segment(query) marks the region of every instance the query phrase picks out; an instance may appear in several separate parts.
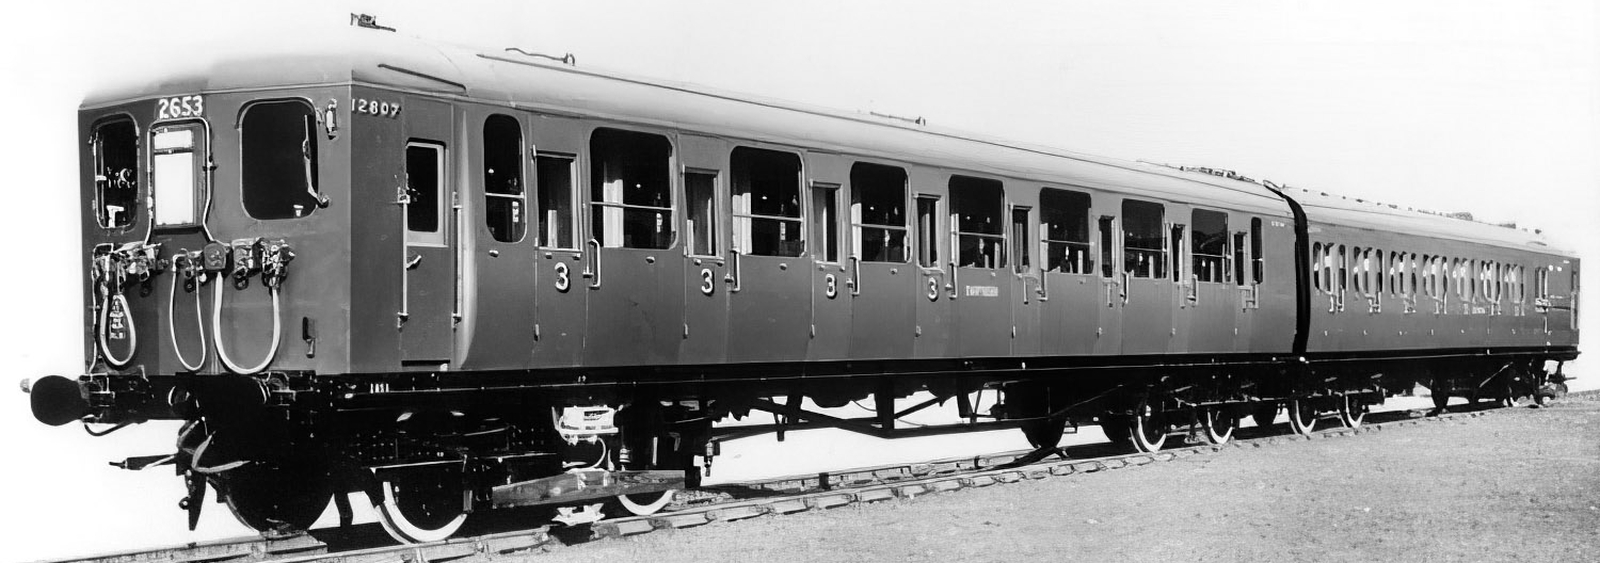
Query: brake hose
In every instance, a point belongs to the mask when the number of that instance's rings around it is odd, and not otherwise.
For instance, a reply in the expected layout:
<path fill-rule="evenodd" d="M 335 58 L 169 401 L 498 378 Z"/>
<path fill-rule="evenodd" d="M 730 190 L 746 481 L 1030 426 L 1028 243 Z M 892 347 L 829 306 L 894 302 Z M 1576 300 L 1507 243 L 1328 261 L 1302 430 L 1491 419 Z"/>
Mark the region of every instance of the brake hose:
<path fill-rule="evenodd" d="M 218 280 L 214 285 L 214 296 L 212 316 L 212 326 L 213 338 L 218 356 L 228 369 L 235 373 L 243 375 L 255 374 L 266 368 L 274 358 L 280 343 L 281 335 L 281 318 L 279 289 L 276 284 L 268 284 L 272 300 L 273 316 L 273 328 L 271 344 L 264 359 L 256 366 L 245 368 L 241 367 L 233 362 L 226 352 L 221 330 L 220 315 L 222 307 L 222 298 L 223 286 L 227 285 Z"/>
<path fill-rule="evenodd" d="M 137 330 L 132 321 L 131 310 L 125 297 L 120 291 L 112 295 L 103 282 L 100 286 L 100 292 L 103 304 L 98 320 L 99 328 L 97 332 L 97 339 L 103 355 L 110 366 L 121 368 L 126 366 L 132 359 L 137 349 Z M 129 348 L 127 356 L 120 359 L 116 358 L 107 341 L 109 329 L 107 322 L 110 311 L 114 304 L 119 305 L 128 331 Z"/>
<path fill-rule="evenodd" d="M 191 365 L 186 359 L 179 344 L 174 322 L 175 316 L 175 288 L 179 274 L 174 271 L 169 288 L 169 307 L 167 319 L 173 349 L 177 358 L 184 369 L 189 372 L 198 372 L 203 366 L 208 353 L 208 347 L 206 343 L 201 300 L 201 288 L 206 280 L 207 273 L 203 272 L 196 278 L 196 285 L 194 289 L 196 322 L 202 345 L 202 358 L 195 364 Z M 173 263 L 177 262 L 176 256 Z"/>

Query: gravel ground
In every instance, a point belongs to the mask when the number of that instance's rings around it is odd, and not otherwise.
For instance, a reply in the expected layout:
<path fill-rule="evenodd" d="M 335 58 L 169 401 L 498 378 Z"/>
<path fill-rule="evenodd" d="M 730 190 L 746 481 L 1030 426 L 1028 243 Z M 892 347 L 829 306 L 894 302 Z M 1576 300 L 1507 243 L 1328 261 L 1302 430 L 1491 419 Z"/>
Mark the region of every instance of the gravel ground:
<path fill-rule="evenodd" d="M 725 523 L 560 548 L 526 558 L 537 562 L 907 561 L 1600 561 L 1600 397 L 1567 398 L 1553 407 L 1504 409 L 1482 417 L 1393 428 L 1348 438 L 1296 442 L 1189 457 L 1167 463 L 938 494 L 916 499 Z"/>

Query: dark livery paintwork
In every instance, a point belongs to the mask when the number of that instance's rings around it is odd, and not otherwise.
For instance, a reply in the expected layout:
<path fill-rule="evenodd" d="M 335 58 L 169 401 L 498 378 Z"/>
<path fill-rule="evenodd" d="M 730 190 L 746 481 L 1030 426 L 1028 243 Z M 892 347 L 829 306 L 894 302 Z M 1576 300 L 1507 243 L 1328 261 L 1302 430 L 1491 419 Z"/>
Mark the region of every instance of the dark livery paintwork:
<path fill-rule="evenodd" d="M 356 28 L 332 41 L 277 45 L 101 92 L 84 103 L 78 127 L 86 140 L 106 120 L 131 119 L 144 140 L 160 97 L 203 95 L 207 171 L 197 193 L 207 202 L 201 225 L 151 230 L 144 205 L 127 228 L 104 229 L 94 219 L 97 185 L 92 142 L 83 148 L 84 250 L 148 239 L 163 257 L 215 243 L 281 238 L 294 248 L 277 309 L 263 282 L 223 285 L 218 337 L 239 364 L 269 355 L 275 310 L 281 337 L 272 362 L 259 374 L 230 374 L 214 352 L 192 373 L 174 355 L 174 343 L 193 357 L 220 344 L 209 336 L 213 282 L 198 289 L 173 285 L 170 265 L 127 287 L 127 318 L 139 337 L 126 366 L 111 365 L 97 344 L 100 282 L 85 282 L 86 374 L 73 386 L 56 377 L 36 384 L 33 401 L 40 420 L 121 423 L 168 417 L 192 421 L 176 459 L 193 483 L 212 483 L 245 523 L 264 529 L 295 523 L 321 506 L 288 505 L 272 496 L 309 482 L 312 490 L 365 490 L 381 505 L 386 490 L 465 491 L 401 508 L 391 533 L 408 542 L 428 536 L 403 524 L 451 532 L 450 514 L 501 503 L 493 486 L 556 475 L 587 443 L 616 448 L 609 470 L 682 470 L 691 485 L 722 437 L 709 421 L 758 409 L 779 414 L 777 429 L 830 425 L 885 437 L 1021 425 L 1035 443 L 1047 447 L 1067 423 L 1097 422 L 1148 450 L 1166 430 L 1195 421 L 1299 409 L 1348 414 L 1423 382 L 1442 394 L 1525 396 L 1552 379 L 1543 364 L 1577 356 L 1577 258 L 1535 234 L 1251 181 L 1235 175 L 1115 161 L 851 114 L 582 69 L 515 54 L 440 48 L 390 33 Z M 1549 292 L 1450 308 L 1393 289 L 1325 291 L 1312 283 L 1313 244 L 1481 260 L 1548 272 Z M 300 99 L 317 111 L 315 180 L 328 205 L 299 218 L 257 220 L 241 206 L 241 119 L 250 103 Z M 597 240 L 593 148 L 599 130 L 652 134 L 666 140 L 671 214 L 666 248 L 618 248 Z M 799 256 L 762 256 L 734 251 L 733 156 L 739 146 L 798 160 Z M 484 124 L 494 115 L 514 117 L 521 139 L 524 235 L 497 241 L 486 224 Z M 868 195 L 853 170 L 865 163 L 904 170 L 902 260 L 867 260 L 854 201 Z M 1087 195 L 1087 270 L 1044 270 L 1043 188 Z M 1209 282 L 1191 269 L 1195 211 L 1226 214 L 1224 280 Z M 918 390 L 957 403 L 968 423 L 944 430 L 898 428 L 896 402 Z M 993 265 L 961 263 L 956 213 L 985 213 L 1006 249 Z M 575 225 L 566 240 L 540 246 L 548 215 L 538 196 L 562 165 L 570 173 Z M 690 250 L 686 180 L 710 178 L 717 240 L 708 252 Z M 1158 252 L 1129 252 L 1125 207 L 1160 205 Z M 617 421 L 579 439 L 551 428 L 563 407 L 616 408 Z M 804 409 L 801 396 L 824 408 L 873 396 L 875 417 L 845 420 Z M 437 201 L 436 230 L 408 231 L 407 211 L 425 195 Z M 828 189 L 834 197 L 831 256 L 815 219 Z M 998 389 L 1005 402 L 985 412 L 971 411 L 971 393 Z M 999 198 L 958 200 L 952 185 L 998 187 Z M 919 248 L 920 202 L 932 202 L 930 247 Z M 357 99 L 399 105 L 392 115 L 360 113 Z M 1136 275 L 1138 256 L 1159 275 Z"/>

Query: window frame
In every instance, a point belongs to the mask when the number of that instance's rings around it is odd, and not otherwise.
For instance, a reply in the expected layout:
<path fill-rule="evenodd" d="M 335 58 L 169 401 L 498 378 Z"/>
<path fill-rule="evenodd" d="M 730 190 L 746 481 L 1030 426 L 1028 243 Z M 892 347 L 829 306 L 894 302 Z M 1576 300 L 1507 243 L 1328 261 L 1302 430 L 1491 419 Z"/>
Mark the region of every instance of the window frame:
<path fill-rule="evenodd" d="M 804 201 L 806 169 L 806 162 L 800 153 L 745 144 L 734 146 L 729 153 L 729 215 L 731 219 L 730 245 L 733 250 L 743 255 L 791 258 L 806 256 L 808 251 L 806 226 L 808 222 Z M 795 196 L 795 217 L 755 213 L 753 204 L 749 205 L 751 211 L 741 212 L 737 203 L 741 195 L 739 178 L 740 166 L 738 159 L 742 151 L 750 151 L 768 158 L 779 155 L 792 158 L 795 165 L 793 184 Z M 763 221 L 794 225 L 798 247 L 794 254 L 782 253 L 756 253 L 752 251 L 756 224 Z M 752 190 L 742 193 L 747 199 L 758 195 L 751 183 Z M 788 241 L 779 238 L 779 248 Z M 758 159 L 746 165 L 754 167 L 759 161 Z M 748 231 L 749 236 L 740 236 Z"/>
<path fill-rule="evenodd" d="M 243 105 L 239 110 L 235 129 L 238 133 L 239 143 L 239 164 L 241 172 L 239 205 L 243 214 L 253 220 L 264 221 L 296 220 L 312 216 L 323 204 L 307 205 L 303 207 L 304 214 L 296 216 L 269 218 L 261 218 L 250 212 L 249 206 L 245 204 L 245 189 L 243 183 L 244 165 L 246 158 L 244 150 L 245 120 L 251 110 L 260 105 L 287 103 L 298 103 L 306 108 L 314 122 L 321 124 L 322 118 L 315 104 L 311 99 L 303 97 L 286 97 L 284 98 L 267 98 L 251 100 Z M 312 134 L 308 140 L 313 146 L 312 172 L 308 180 L 313 184 L 307 187 L 308 193 L 314 193 L 325 199 L 320 183 L 323 140 L 320 135 Z M 408 143 L 417 139 L 408 138 Z M 444 147 L 445 143 L 439 142 L 439 146 Z"/>
<path fill-rule="evenodd" d="M 523 157 L 528 153 L 527 139 L 521 120 L 514 116 L 502 113 L 493 113 L 485 118 L 483 126 L 483 144 L 480 151 L 481 159 L 480 166 L 484 176 L 482 189 L 484 198 L 483 221 L 492 241 L 507 244 L 516 244 L 524 240 L 529 229 L 527 191 L 527 167 L 531 160 Z M 498 118 L 509 119 L 517 136 L 516 143 L 516 156 L 512 159 L 516 164 L 515 175 L 513 183 L 516 187 L 516 193 L 503 193 L 492 191 L 488 176 L 490 172 L 490 144 L 488 139 L 490 123 Z M 503 199 L 511 202 L 514 220 L 513 225 L 515 236 L 509 239 L 503 239 L 498 236 L 494 227 L 489 202 L 495 199 Z"/>
<path fill-rule="evenodd" d="M 140 194 L 147 189 L 142 177 L 147 171 L 139 169 L 145 165 L 142 155 L 145 151 L 144 133 L 141 129 L 138 122 L 130 113 L 119 112 L 102 117 L 90 125 L 90 149 L 95 182 L 93 208 L 96 224 L 99 228 L 116 233 L 131 231 L 138 222 L 139 211 L 143 206 L 144 199 Z M 103 182 L 110 182 L 109 178 L 102 176 L 105 155 L 102 130 L 106 126 L 125 122 L 132 131 L 132 163 L 134 167 L 131 173 L 132 191 L 132 204 L 121 212 L 126 219 L 124 223 L 108 225 L 104 220 L 107 203 L 105 195 L 106 188 Z"/>
<path fill-rule="evenodd" d="M 852 162 L 848 173 L 851 199 L 850 203 L 851 257 L 862 262 L 889 264 L 907 264 L 915 261 L 915 250 L 910 248 L 912 241 L 911 226 L 907 223 L 915 217 L 914 201 L 912 197 L 909 173 L 905 167 L 868 161 L 857 160 Z M 863 196 L 866 191 L 857 179 L 857 169 L 869 170 L 873 168 L 898 172 L 900 176 L 899 192 L 900 196 L 899 208 L 901 219 L 901 225 L 866 223 Z M 864 233 L 869 230 L 884 231 L 886 238 L 892 239 L 894 234 L 899 234 L 901 260 L 867 259 L 864 250 L 866 239 Z M 874 172 L 863 172 L 870 175 Z"/>
<path fill-rule="evenodd" d="M 152 229 L 167 230 L 192 228 L 201 226 L 205 222 L 204 212 L 209 203 L 211 189 L 212 135 L 209 123 L 202 118 L 185 118 L 153 122 L 147 129 L 149 143 L 145 155 L 145 167 L 148 220 Z M 190 153 L 190 185 L 186 187 L 190 197 L 190 222 L 163 223 L 157 213 L 157 209 L 161 207 L 161 189 L 156 180 L 157 170 L 156 163 L 159 156 L 181 153 Z M 194 131 L 188 150 L 158 149 L 155 142 L 156 136 L 166 131 L 185 129 Z"/>
<path fill-rule="evenodd" d="M 1166 271 L 1168 227 L 1166 225 L 1166 205 L 1153 201 L 1127 198 L 1122 200 L 1120 220 L 1121 220 L 1122 272 L 1127 274 L 1131 278 L 1164 280 L 1168 275 Z M 1128 220 L 1130 203 L 1136 206 L 1153 206 L 1158 212 L 1153 224 L 1157 239 L 1153 248 L 1131 246 L 1129 243 L 1133 233 L 1130 229 Z M 1136 253 L 1142 253 L 1152 258 L 1147 275 L 1141 275 L 1130 266 L 1128 257 Z"/>
<path fill-rule="evenodd" d="M 1009 208 L 1004 180 L 960 174 L 951 174 L 947 180 L 946 185 L 950 200 L 947 208 L 950 219 L 948 226 L 952 243 L 949 254 L 957 267 L 992 270 L 1002 270 L 1008 267 L 1010 254 L 1008 229 L 1010 225 Z M 956 195 L 958 182 L 975 187 L 984 186 L 977 191 L 986 191 L 992 186 L 995 190 L 993 202 L 984 202 L 984 206 L 994 205 L 997 233 L 963 230 L 964 223 L 961 218 L 963 211 L 958 204 L 961 198 Z M 987 265 L 966 265 L 961 255 L 964 239 L 968 237 L 998 245 L 991 255 L 983 251 L 983 246 L 979 246 L 979 257 L 989 255 L 994 263 Z"/>
<path fill-rule="evenodd" d="M 1189 255 L 1189 273 L 1199 283 L 1227 284 L 1231 282 L 1232 274 L 1229 264 L 1231 257 L 1230 215 L 1227 211 L 1201 208 L 1192 208 L 1189 229 L 1190 240 L 1187 246 Z M 1202 254 L 1200 247 L 1202 240 L 1196 229 L 1202 214 L 1213 214 L 1221 217 L 1221 229 L 1217 234 L 1222 238 L 1221 254 Z M 1209 270 L 1214 274 L 1210 276 L 1202 276 L 1200 266 L 1204 260 L 1215 266 Z"/>
<path fill-rule="evenodd" d="M 811 243 L 807 246 L 814 260 L 822 264 L 841 264 L 845 258 L 840 241 L 845 231 L 840 224 L 841 219 L 839 203 L 842 184 L 813 180 L 806 186 L 811 196 L 810 201 L 811 208 L 808 223 L 813 231 L 809 233 Z M 816 199 L 822 194 L 827 194 L 830 205 Z M 826 229 L 825 233 L 816 232 L 819 228 Z M 826 208 L 826 213 L 821 212 L 818 208 Z"/>
<path fill-rule="evenodd" d="M 424 139 L 408 138 L 404 146 L 404 166 L 406 170 L 405 190 L 412 191 L 409 169 L 411 148 L 425 148 L 434 150 L 436 172 L 434 180 L 434 192 L 436 203 L 434 212 L 436 228 L 430 232 L 413 229 L 410 222 L 409 204 L 402 220 L 406 245 L 413 246 L 447 247 L 447 234 L 449 230 L 447 208 L 449 207 L 444 188 L 448 178 L 448 147 L 445 143 Z"/>
<path fill-rule="evenodd" d="M 1040 188 L 1039 203 L 1039 240 L 1042 244 L 1041 271 L 1077 275 L 1095 275 L 1096 263 L 1100 258 L 1095 254 L 1095 241 L 1098 218 L 1094 216 L 1093 194 L 1083 191 L 1044 186 Z M 1050 238 L 1051 231 L 1049 225 L 1055 224 L 1046 220 L 1046 216 L 1053 208 L 1057 213 L 1072 214 L 1072 205 L 1052 207 L 1046 200 L 1056 198 L 1070 200 L 1081 199 L 1083 204 L 1081 217 L 1085 238 L 1081 241 Z M 1063 248 L 1060 265 L 1073 264 L 1073 268 L 1062 267 L 1056 268 L 1050 267 L 1057 245 Z M 1075 250 L 1078 257 L 1077 261 L 1072 260 Z"/>
<path fill-rule="evenodd" d="M 721 170 L 695 167 L 684 167 L 680 172 L 683 193 L 684 249 L 685 256 L 703 258 L 717 258 L 723 255 L 725 237 L 721 236 L 722 198 L 718 197 L 723 177 Z M 710 177 L 709 210 L 710 218 L 706 226 L 710 241 L 710 251 L 702 254 L 697 247 L 700 241 L 695 227 L 691 222 L 696 219 L 694 206 L 696 198 L 692 197 L 690 175 Z"/>
<path fill-rule="evenodd" d="M 585 241 L 582 236 L 582 209 L 579 161 L 579 155 L 565 152 L 541 151 L 536 148 L 530 154 L 533 163 L 534 189 L 534 210 L 539 214 L 536 223 L 539 233 L 536 237 L 536 246 L 541 249 L 554 250 L 577 250 L 582 248 Z M 542 172 L 541 159 L 548 159 L 552 161 L 565 161 L 567 170 L 566 199 L 568 204 L 566 233 L 570 235 L 571 246 L 561 246 L 559 233 L 553 239 L 554 244 L 546 244 L 546 236 L 550 234 L 552 228 L 559 228 L 560 224 L 548 221 L 549 210 L 545 206 L 545 176 Z"/>
<path fill-rule="evenodd" d="M 917 265 L 926 271 L 942 271 L 940 245 L 943 212 L 941 205 L 943 198 L 941 194 L 917 192 L 912 194 L 914 231 L 910 244 Z M 930 205 L 925 215 L 923 206 L 925 202 Z"/>
<path fill-rule="evenodd" d="M 589 197 L 587 202 L 590 240 L 597 241 L 601 249 L 673 250 L 679 242 L 677 213 L 679 187 L 675 185 L 677 181 L 675 171 L 678 155 L 678 148 L 670 135 L 654 131 L 601 126 L 590 129 L 586 148 L 589 167 L 587 176 Z M 604 161 L 600 159 L 595 148 L 596 137 L 602 134 L 610 135 L 617 132 L 622 137 L 653 137 L 664 142 L 667 151 L 662 165 L 666 207 L 626 203 L 627 193 L 618 193 L 619 201 L 597 200 L 593 196 L 597 189 L 604 194 L 603 181 L 596 181 L 604 175 Z M 665 213 L 666 217 L 661 223 L 667 230 L 665 243 L 660 245 L 630 245 L 627 236 L 628 211 Z M 614 245 L 595 235 L 609 232 L 603 229 L 609 225 L 593 225 L 597 211 L 616 210 L 620 212 L 617 224 L 619 243 Z"/>

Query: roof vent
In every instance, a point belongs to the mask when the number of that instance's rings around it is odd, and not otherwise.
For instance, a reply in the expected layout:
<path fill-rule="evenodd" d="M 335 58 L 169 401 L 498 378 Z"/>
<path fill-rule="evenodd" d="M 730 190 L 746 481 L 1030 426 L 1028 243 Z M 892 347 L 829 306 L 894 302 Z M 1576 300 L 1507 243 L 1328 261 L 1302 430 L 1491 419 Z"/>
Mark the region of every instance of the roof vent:
<path fill-rule="evenodd" d="M 576 56 L 569 52 L 559 57 L 541 53 L 527 51 L 516 47 L 510 47 L 505 49 L 506 52 L 513 52 L 530 57 L 546 59 L 558 62 L 570 66 L 576 66 Z"/>
<path fill-rule="evenodd" d="M 380 25 L 377 20 L 376 16 L 368 14 L 360 14 L 350 13 L 350 25 L 357 27 L 394 32 L 394 28 Z"/>

